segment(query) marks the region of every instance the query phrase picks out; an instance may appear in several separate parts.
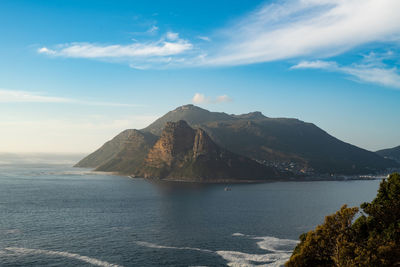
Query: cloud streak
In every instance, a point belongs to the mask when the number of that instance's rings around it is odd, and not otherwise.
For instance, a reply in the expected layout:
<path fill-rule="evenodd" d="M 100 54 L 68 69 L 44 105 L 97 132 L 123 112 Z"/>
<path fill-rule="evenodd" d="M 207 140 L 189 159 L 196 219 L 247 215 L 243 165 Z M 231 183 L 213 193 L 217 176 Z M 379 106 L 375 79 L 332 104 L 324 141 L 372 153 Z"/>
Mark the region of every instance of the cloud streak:
<path fill-rule="evenodd" d="M 335 62 L 331 61 L 325 61 L 318 60 L 314 61 L 303 61 L 296 65 L 290 68 L 293 69 L 320 69 L 335 72 L 343 73 L 356 78 L 358 81 L 372 83 L 389 87 L 400 89 L 400 73 L 396 67 L 390 68 L 385 65 L 381 62 L 372 62 L 366 63 L 354 64 L 347 66 L 341 66 Z"/>
<path fill-rule="evenodd" d="M 228 95 L 224 95 L 218 96 L 215 98 L 207 97 L 203 94 L 199 93 L 195 93 L 195 94 L 192 99 L 192 102 L 195 104 L 209 104 L 213 103 L 214 104 L 219 103 L 232 102 L 233 100 Z"/>
<path fill-rule="evenodd" d="M 222 39 L 227 40 L 204 60 L 203 64 L 210 65 L 237 65 L 257 63 L 285 59 L 310 56 L 315 57 L 328 57 L 342 53 L 360 45 L 372 42 L 389 42 L 400 38 L 400 17 L 397 12 L 400 8 L 400 1 L 395 0 L 287 0 L 263 6 L 220 32 Z"/>
<path fill-rule="evenodd" d="M 154 42 L 150 42 L 136 43 L 124 45 L 119 44 L 109 45 L 86 43 L 74 43 L 58 45 L 54 48 L 42 47 L 38 49 L 38 53 L 52 56 L 72 58 L 102 59 L 141 60 L 152 58 L 159 58 L 178 55 L 190 50 L 194 47 L 190 42 L 179 37 L 179 33 L 167 32 L 165 36 L 159 40 Z"/>
<path fill-rule="evenodd" d="M 103 106 L 126 107 L 139 107 L 143 105 L 130 104 L 120 103 L 106 102 L 88 101 L 68 98 L 60 97 L 48 96 L 41 94 L 33 92 L 22 91 L 16 90 L 0 89 L 0 103 L 56 103 L 77 104 L 84 105 Z"/>

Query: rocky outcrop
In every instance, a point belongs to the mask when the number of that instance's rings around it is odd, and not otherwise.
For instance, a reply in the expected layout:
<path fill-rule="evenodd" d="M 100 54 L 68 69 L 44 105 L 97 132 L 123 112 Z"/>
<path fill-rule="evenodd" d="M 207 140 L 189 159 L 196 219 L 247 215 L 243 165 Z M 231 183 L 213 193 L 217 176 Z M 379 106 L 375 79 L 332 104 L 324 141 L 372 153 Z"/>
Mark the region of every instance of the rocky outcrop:
<path fill-rule="evenodd" d="M 215 144 L 205 131 L 201 129 L 194 130 L 184 121 L 167 123 L 162 133 L 160 138 L 149 152 L 140 171 L 140 175 L 142 175 L 146 178 L 152 178 L 166 180 L 195 181 L 198 182 L 216 182 L 238 180 L 242 181 L 251 180 L 266 180 L 280 177 L 282 175 L 273 169 L 260 164 L 248 158 L 237 155 L 222 148 Z"/>
<path fill-rule="evenodd" d="M 149 152 L 145 160 L 146 166 L 153 168 L 160 168 L 165 165 L 170 167 L 174 164 L 172 163 L 182 160 L 186 153 L 193 148 L 193 142 L 195 135 L 195 131 L 184 121 L 180 121 L 176 122 L 168 122 L 165 126 L 164 130 L 161 135 L 161 136 L 154 146 Z"/>

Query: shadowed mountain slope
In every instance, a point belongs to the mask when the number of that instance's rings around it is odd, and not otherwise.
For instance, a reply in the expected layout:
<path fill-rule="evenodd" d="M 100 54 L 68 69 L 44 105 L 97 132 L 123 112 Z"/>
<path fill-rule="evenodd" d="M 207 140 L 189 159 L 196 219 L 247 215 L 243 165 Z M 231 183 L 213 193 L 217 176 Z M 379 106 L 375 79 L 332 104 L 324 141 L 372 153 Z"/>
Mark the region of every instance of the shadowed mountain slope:
<path fill-rule="evenodd" d="M 399 146 L 392 148 L 388 149 L 384 149 L 382 150 L 376 151 L 376 153 L 383 157 L 395 160 L 399 162 L 400 162 L 400 146 Z"/>
<path fill-rule="evenodd" d="M 96 168 L 97 171 L 110 171 L 128 174 L 141 165 L 147 153 L 154 144 L 158 137 L 153 135 L 150 133 L 144 133 L 138 130 L 129 129 L 122 132 L 111 140 L 107 142 L 100 148 L 77 163 L 74 167 L 83 167 Z"/>

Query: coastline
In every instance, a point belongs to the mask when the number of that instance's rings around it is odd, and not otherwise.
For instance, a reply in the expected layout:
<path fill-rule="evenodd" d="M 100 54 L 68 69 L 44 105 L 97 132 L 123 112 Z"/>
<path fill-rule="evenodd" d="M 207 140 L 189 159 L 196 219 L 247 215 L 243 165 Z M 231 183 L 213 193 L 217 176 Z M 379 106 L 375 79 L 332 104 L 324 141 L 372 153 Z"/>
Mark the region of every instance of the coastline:
<path fill-rule="evenodd" d="M 280 182 L 304 182 L 337 181 L 349 181 L 372 180 L 381 180 L 386 178 L 388 176 L 383 174 L 377 175 L 355 175 L 351 176 L 341 175 L 335 175 L 333 176 L 325 174 L 309 176 L 300 176 L 288 178 L 271 178 L 255 180 L 241 179 L 227 179 L 209 180 L 205 180 L 201 181 L 197 180 L 175 179 L 171 178 L 165 179 L 160 179 L 155 177 L 151 178 L 147 178 L 124 173 L 115 172 L 95 171 L 90 168 L 79 167 L 79 168 L 91 170 L 89 171 L 96 174 L 106 174 L 108 175 L 126 177 L 132 179 L 140 179 L 147 180 L 151 182 L 181 183 L 206 184 L 255 184 L 259 183 Z"/>

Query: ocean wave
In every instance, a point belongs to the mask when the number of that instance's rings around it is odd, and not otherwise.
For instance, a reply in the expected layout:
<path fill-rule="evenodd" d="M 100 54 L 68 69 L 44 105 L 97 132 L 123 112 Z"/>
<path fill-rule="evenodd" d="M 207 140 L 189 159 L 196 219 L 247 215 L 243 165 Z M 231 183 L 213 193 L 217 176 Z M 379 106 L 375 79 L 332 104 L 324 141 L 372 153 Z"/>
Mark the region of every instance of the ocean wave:
<path fill-rule="evenodd" d="M 290 258 L 291 253 L 279 253 L 257 254 L 252 254 L 235 251 L 217 251 L 216 253 L 226 260 L 228 266 L 236 267 L 237 266 L 246 267 L 259 266 L 272 266 L 276 267 L 281 266 Z"/>
<path fill-rule="evenodd" d="M 3 253 L 0 253 L 0 254 L 4 254 L 4 250 L 12 252 L 19 254 L 38 254 L 42 255 L 59 256 L 78 260 L 89 263 L 90 264 L 98 266 L 107 267 L 123 267 L 120 265 L 114 264 L 103 261 L 93 258 L 88 257 L 73 253 L 56 251 L 47 250 L 39 249 L 33 249 L 17 247 L 6 247 L 8 248 L 4 248 Z"/>
<path fill-rule="evenodd" d="M 290 258 L 292 251 L 298 242 L 297 240 L 283 239 L 269 236 L 261 237 L 252 236 L 239 233 L 235 233 L 231 236 L 249 238 L 255 240 L 258 247 L 263 250 L 268 251 L 268 253 L 262 254 L 253 254 L 236 251 L 215 251 L 204 249 L 189 247 L 180 247 L 159 245 L 152 243 L 140 241 L 141 242 L 135 242 L 139 245 L 151 248 L 163 249 L 190 250 L 216 254 L 226 260 L 228 266 L 239 266 L 243 267 L 258 266 L 268 266 L 272 267 L 279 266 L 283 266 L 286 261 Z"/>
<path fill-rule="evenodd" d="M 216 253 L 216 252 L 211 250 L 205 249 L 196 248 L 190 247 L 183 247 L 167 246 L 159 245 L 152 243 L 140 241 L 136 242 L 138 245 L 150 248 L 165 249 L 185 250 L 199 251 L 201 252 L 212 253 Z"/>
<path fill-rule="evenodd" d="M 233 233 L 232 236 L 246 236 L 244 234 L 240 233 Z"/>
<path fill-rule="evenodd" d="M 256 242 L 257 245 L 260 249 L 275 252 L 291 252 L 294 248 L 299 242 L 300 241 L 289 239 L 282 239 L 270 236 L 260 237 L 250 235 L 246 235 L 241 233 L 235 233 L 231 235 L 234 236 L 239 236 L 248 238 L 261 241 Z"/>
<path fill-rule="evenodd" d="M 2 229 L 1 231 L 0 229 L 0 234 L 17 234 L 21 232 L 19 229 Z"/>

